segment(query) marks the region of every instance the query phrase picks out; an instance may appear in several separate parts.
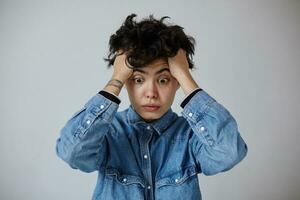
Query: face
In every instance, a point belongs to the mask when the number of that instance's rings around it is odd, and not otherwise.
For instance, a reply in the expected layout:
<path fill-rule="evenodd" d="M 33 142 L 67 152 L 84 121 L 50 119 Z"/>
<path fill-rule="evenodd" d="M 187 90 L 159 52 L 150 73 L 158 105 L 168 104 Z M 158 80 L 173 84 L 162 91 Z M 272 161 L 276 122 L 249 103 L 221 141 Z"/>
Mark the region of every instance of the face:
<path fill-rule="evenodd" d="M 161 117 L 171 106 L 173 102 L 176 92 L 180 85 L 176 79 L 172 76 L 169 70 L 169 66 L 167 61 L 162 59 L 158 59 L 153 62 L 145 67 L 133 70 L 133 74 L 125 83 L 125 85 L 131 104 L 139 115 L 147 122 L 150 122 Z M 147 105 L 151 105 L 151 107 L 147 107 Z"/>

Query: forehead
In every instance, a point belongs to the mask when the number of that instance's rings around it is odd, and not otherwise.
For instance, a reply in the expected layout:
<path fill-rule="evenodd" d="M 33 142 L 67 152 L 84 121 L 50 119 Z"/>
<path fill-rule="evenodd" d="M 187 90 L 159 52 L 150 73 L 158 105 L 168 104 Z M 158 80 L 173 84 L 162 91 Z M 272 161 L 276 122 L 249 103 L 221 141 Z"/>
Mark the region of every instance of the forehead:
<path fill-rule="evenodd" d="M 144 67 L 152 67 L 164 65 L 168 66 L 168 61 L 165 59 L 159 59 L 155 60 L 149 64 Z"/>
<path fill-rule="evenodd" d="M 141 68 L 135 69 L 134 68 L 133 72 L 138 72 L 146 74 L 156 74 L 161 73 L 165 71 L 169 71 L 169 66 L 167 60 L 162 59 L 158 59 L 147 65 Z"/>

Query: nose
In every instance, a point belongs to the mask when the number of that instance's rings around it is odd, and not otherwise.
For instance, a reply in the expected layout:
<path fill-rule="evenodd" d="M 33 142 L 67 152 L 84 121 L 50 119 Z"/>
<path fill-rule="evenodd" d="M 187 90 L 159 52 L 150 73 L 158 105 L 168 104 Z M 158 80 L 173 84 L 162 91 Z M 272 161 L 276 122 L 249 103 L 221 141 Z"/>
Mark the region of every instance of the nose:
<path fill-rule="evenodd" d="M 158 93 L 157 88 L 155 84 L 156 83 L 150 82 L 152 83 L 149 83 L 147 88 L 146 89 L 146 97 L 149 99 L 153 98 L 157 98 L 158 97 Z"/>

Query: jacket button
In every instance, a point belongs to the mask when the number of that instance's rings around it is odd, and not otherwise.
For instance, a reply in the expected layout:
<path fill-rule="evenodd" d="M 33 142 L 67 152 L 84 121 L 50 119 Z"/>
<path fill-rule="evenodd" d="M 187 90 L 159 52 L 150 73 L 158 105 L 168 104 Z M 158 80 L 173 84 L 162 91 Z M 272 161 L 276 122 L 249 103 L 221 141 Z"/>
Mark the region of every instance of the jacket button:
<path fill-rule="evenodd" d="M 149 157 L 146 155 L 144 155 L 144 159 L 147 159 Z"/>
<path fill-rule="evenodd" d="M 187 114 L 191 117 L 192 117 L 193 113 L 191 113 Z"/>
<path fill-rule="evenodd" d="M 199 129 L 202 131 L 206 130 L 205 129 L 203 126 Z"/>
<path fill-rule="evenodd" d="M 176 177 L 175 182 L 177 183 L 179 181 Z"/>
<path fill-rule="evenodd" d="M 211 145 L 213 145 L 213 140 L 209 139 L 211 140 L 208 140 L 208 144 Z"/>
<path fill-rule="evenodd" d="M 151 186 L 150 185 L 146 188 L 151 189 Z"/>
<path fill-rule="evenodd" d="M 152 128 L 148 125 L 147 128 L 149 130 Z"/>
<path fill-rule="evenodd" d="M 89 124 L 90 124 L 90 120 L 87 120 L 86 123 Z"/>
<path fill-rule="evenodd" d="M 128 180 L 125 178 L 124 177 L 123 182 L 126 182 Z"/>
<path fill-rule="evenodd" d="M 102 105 L 101 104 L 100 109 L 103 109 L 104 107 L 104 105 Z"/>

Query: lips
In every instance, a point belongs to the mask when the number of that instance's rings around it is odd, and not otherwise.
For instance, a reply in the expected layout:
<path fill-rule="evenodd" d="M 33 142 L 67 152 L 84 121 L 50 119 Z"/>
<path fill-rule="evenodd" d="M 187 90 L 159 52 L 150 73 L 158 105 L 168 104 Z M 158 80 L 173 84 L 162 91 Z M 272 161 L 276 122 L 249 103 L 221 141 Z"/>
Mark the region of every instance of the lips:
<path fill-rule="evenodd" d="M 160 107 L 160 106 L 153 104 L 145 104 L 147 105 L 143 105 L 143 108 L 148 111 L 154 111 L 159 109 Z"/>
<path fill-rule="evenodd" d="M 161 107 L 159 105 L 153 104 L 146 104 L 142 106 L 153 107 Z"/>

